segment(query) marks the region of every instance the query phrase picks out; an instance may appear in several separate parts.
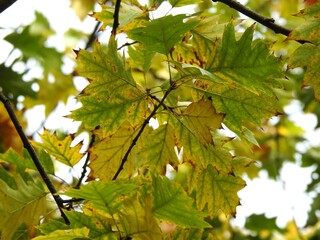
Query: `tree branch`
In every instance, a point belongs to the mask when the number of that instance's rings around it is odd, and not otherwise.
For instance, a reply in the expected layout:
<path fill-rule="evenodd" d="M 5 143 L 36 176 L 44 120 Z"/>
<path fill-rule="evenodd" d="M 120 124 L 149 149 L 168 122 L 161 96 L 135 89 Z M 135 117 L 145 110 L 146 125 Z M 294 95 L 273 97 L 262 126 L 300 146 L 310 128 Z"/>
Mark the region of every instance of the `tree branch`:
<path fill-rule="evenodd" d="M 53 197 L 60 211 L 61 215 L 64 220 L 66 224 L 70 224 L 70 223 L 67 217 L 64 213 L 62 209 L 65 208 L 63 203 L 63 199 L 58 195 L 56 190 L 53 184 L 49 178 L 42 165 L 34 149 L 30 143 L 28 139 L 24 133 L 22 128 L 7 97 L 0 90 L 0 100 L 4 105 L 10 117 L 10 118 L 14 125 L 24 145 L 24 148 L 26 148 L 30 155 L 37 169 L 46 185 Z"/>
<path fill-rule="evenodd" d="M 243 5 L 237 1 L 233 0 L 211 0 L 214 2 L 221 2 L 238 11 L 265 26 L 272 30 L 276 33 L 278 33 L 282 34 L 288 37 L 291 31 L 291 30 L 276 24 L 273 18 L 268 18 L 261 15 L 255 12 Z"/>
<path fill-rule="evenodd" d="M 87 151 L 87 156 L 85 162 L 83 166 L 83 170 L 79 179 L 78 182 L 74 188 L 77 189 L 79 189 L 84 178 L 87 171 L 87 166 L 89 162 L 90 158 L 90 153 L 91 152 Z M 95 141 L 95 136 L 93 132 L 91 139 L 91 140 L 89 144 L 88 149 L 90 149 L 93 145 Z"/>
<path fill-rule="evenodd" d="M 164 101 L 169 94 L 174 88 L 174 87 L 172 84 L 171 86 L 165 93 L 158 105 L 156 105 L 152 112 L 150 114 L 144 121 L 138 133 L 132 141 L 132 142 L 124 156 L 118 169 L 112 180 L 116 180 L 118 176 L 121 172 L 123 169 L 124 165 L 126 162 L 131 151 L 140 137 L 143 132 L 145 128 L 148 124 L 150 120 L 156 113 L 159 108 L 164 105 Z"/>
<path fill-rule="evenodd" d="M 0 13 L 1 13 L 11 6 L 12 4 L 16 2 L 16 0 L 0 0 Z"/>
<path fill-rule="evenodd" d="M 116 34 L 116 32 L 119 25 L 119 14 L 120 10 L 121 0 L 116 0 L 115 9 L 113 17 L 114 21 L 113 22 L 113 27 L 111 33 L 114 37 Z"/>

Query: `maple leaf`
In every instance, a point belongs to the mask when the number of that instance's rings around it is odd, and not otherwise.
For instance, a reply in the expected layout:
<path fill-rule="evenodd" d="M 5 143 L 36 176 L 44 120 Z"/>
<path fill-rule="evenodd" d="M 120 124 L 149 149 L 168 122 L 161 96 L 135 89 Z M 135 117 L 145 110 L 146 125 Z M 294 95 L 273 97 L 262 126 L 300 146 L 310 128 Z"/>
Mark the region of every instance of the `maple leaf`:
<path fill-rule="evenodd" d="M 107 137 L 103 139 L 94 145 L 89 151 L 92 157 L 89 166 L 91 170 L 90 176 L 97 177 L 101 180 L 111 180 L 119 168 L 122 161 L 137 132 L 138 129 L 133 128 L 126 120 L 114 134 Z M 135 152 L 131 152 L 129 155 L 123 170 L 120 176 L 130 176 L 133 172 L 133 171 L 137 166 L 136 160 L 133 156 Z"/>
<path fill-rule="evenodd" d="M 209 164 L 206 168 L 199 168 L 194 171 L 191 175 L 189 179 L 189 191 L 191 194 L 192 190 L 196 190 L 196 200 L 197 206 L 200 210 L 204 209 L 207 204 L 208 208 L 208 211 L 211 216 L 215 216 L 218 210 L 222 210 L 225 214 L 235 216 L 236 208 L 240 203 L 239 197 L 237 196 L 237 192 L 243 188 L 246 185 L 243 179 L 230 175 L 220 174 L 215 170 L 213 166 Z"/>
<path fill-rule="evenodd" d="M 187 126 L 182 122 L 170 117 L 169 123 L 172 124 L 176 134 L 176 144 L 179 150 L 183 149 L 183 161 L 191 163 L 191 165 L 197 165 L 205 167 L 209 164 L 212 164 L 217 169 L 225 173 L 229 173 L 232 172 L 232 159 L 231 155 L 228 150 L 220 146 L 209 145 L 205 147 L 204 145 L 200 143 L 199 138 L 193 134 Z"/>
<path fill-rule="evenodd" d="M 42 143 L 37 142 L 33 141 L 33 145 L 41 149 L 45 149 L 48 153 L 56 158 L 56 160 L 71 167 L 72 167 L 80 161 L 83 156 L 83 154 L 79 152 L 82 146 L 82 143 L 78 143 L 78 144 L 72 147 L 71 146 L 73 139 L 70 135 L 66 137 L 62 140 L 59 140 L 58 135 L 57 137 L 56 133 L 50 134 L 49 130 L 44 130 L 43 134 L 40 134 L 41 140 L 42 138 Z"/>
<path fill-rule="evenodd" d="M 205 146 L 208 144 L 213 144 L 213 141 L 211 131 L 221 128 L 221 124 L 223 120 L 224 116 L 223 114 L 217 114 L 215 109 L 212 105 L 212 101 L 210 100 L 205 101 L 203 98 L 199 101 L 191 104 L 183 111 L 181 115 L 186 121 L 186 126 L 199 140 L 199 142 Z"/>
<path fill-rule="evenodd" d="M 225 28 L 222 39 L 210 39 L 195 30 L 192 31 L 193 36 L 191 40 L 192 48 L 186 49 L 187 55 L 183 53 L 176 53 L 183 62 L 190 64 L 196 63 L 196 65 L 209 72 L 215 77 L 206 78 L 212 82 L 222 82 L 230 86 L 237 85 L 250 91 L 257 94 L 262 91 L 272 95 L 273 93 L 273 88 L 278 88 L 282 85 L 275 79 L 283 77 L 280 60 L 269 54 L 267 46 L 260 40 L 252 41 L 254 29 L 253 25 L 245 31 L 239 40 L 236 40 L 233 23 L 229 23 Z"/>
<path fill-rule="evenodd" d="M 320 3 L 318 2 L 300 11 L 301 12 L 295 15 L 295 16 L 299 17 L 303 17 L 306 21 L 295 28 L 290 32 L 289 39 L 308 41 L 308 42 L 316 44 L 320 44 L 320 38 L 319 34 L 320 28 Z"/>
<path fill-rule="evenodd" d="M 165 177 L 159 177 L 154 176 L 152 180 L 152 193 L 153 199 L 152 210 L 157 218 L 171 222 L 186 227 L 191 227 L 202 228 L 204 227 L 209 228 L 211 227 L 208 223 L 200 219 L 205 215 L 202 213 L 197 211 L 192 205 L 192 198 L 188 197 L 183 190 L 181 186 L 176 184 Z"/>
<path fill-rule="evenodd" d="M 124 196 L 127 196 L 139 187 L 135 183 L 121 182 L 106 182 L 108 183 L 98 181 L 94 181 L 87 184 L 81 187 L 81 189 L 70 189 L 65 192 L 66 195 L 72 197 L 82 198 L 92 202 L 95 209 L 100 210 L 104 212 L 112 215 L 121 210 L 123 205 Z"/>
<path fill-rule="evenodd" d="M 152 239 L 159 240 L 163 239 L 161 233 L 160 226 L 159 228 L 159 223 L 153 214 L 152 210 L 151 201 L 151 197 L 148 197 L 145 202 L 145 206 L 141 206 L 138 199 L 128 199 L 124 201 L 125 207 L 124 211 L 119 212 L 119 218 L 121 230 L 125 236 L 130 237 L 134 239 L 140 239 L 144 240 Z"/>
<path fill-rule="evenodd" d="M 197 25 L 199 21 L 183 22 L 187 17 L 185 14 L 174 15 L 176 16 L 169 15 L 164 17 L 158 18 L 144 24 L 144 27 L 136 28 L 131 30 L 127 33 L 130 38 L 138 41 L 144 44 L 145 48 L 152 52 L 152 51 L 160 53 L 167 55 L 171 51 L 172 47 L 182 39 L 186 33 Z"/>
<path fill-rule="evenodd" d="M 154 130 L 150 129 L 149 131 L 145 130 L 144 134 L 141 136 L 141 140 L 139 142 L 139 150 L 138 155 L 142 160 L 142 166 L 145 166 L 151 169 L 155 169 L 156 171 L 165 172 L 166 165 L 170 163 L 174 166 L 178 166 L 178 159 L 174 149 L 175 145 L 174 132 L 170 124 L 165 124 Z"/>
<path fill-rule="evenodd" d="M 57 230 L 44 236 L 39 236 L 35 238 L 32 239 L 36 240 L 61 240 L 80 239 L 88 239 L 89 237 L 89 232 L 90 230 L 86 227 L 82 227 L 84 228 L 77 228 L 62 230 Z"/>
<path fill-rule="evenodd" d="M 89 79 L 90 83 L 78 98 L 82 104 L 82 107 L 72 112 L 70 117 L 83 123 L 86 128 L 93 129 L 99 125 L 106 135 L 117 130 L 124 120 L 128 120 L 133 124 L 137 123 L 145 117 L 148 107 L 149 102 L 146 98 L 146 93 L 137 86 L 130 72 L 126 70 L 123 62 L 118 56 L 116 45 L 115 41 L 111 39 L 107 48 L 100 45 L 100 43 L 96 42 L 92 52 L 82 50 L 78 51 L 76 72 Z"/>
<path fill-rule="evenodd" d="M 46 196 L 47 194 L 39 183 L 35 183 L 30 181 L 27 184 L 20 175 L 16 175 L 15 178 L 16 186 L 16 190 L 8 186 L 7 183 L 0 179 L 0 212 L 1 216 L 0 221 L 1 239 L 10 239 L 17 229 L 21 224 L 25 224 L 27 226 L 29 237 L 33 236 L 35 231 L 34 226 L 39 224 L 39 220 L 40 216 L 46 214 Z"/>

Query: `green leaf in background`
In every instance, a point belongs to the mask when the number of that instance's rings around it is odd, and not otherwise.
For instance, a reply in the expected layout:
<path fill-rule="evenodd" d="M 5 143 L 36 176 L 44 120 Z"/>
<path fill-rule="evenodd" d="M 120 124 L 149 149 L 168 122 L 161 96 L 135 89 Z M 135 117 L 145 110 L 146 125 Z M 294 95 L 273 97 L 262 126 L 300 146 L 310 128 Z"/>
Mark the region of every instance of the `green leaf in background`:
<path fill-rule="evenodd" d="M 152 192 L 153 200 L 152 209 L 156 217 L 162 220 L 166 220 L 175 224 L 186 227 L 207 228 L 211 227 L 208 223 L 201 219 L 204 215 L 203 213 L 199 212 L 193 207 L 192 198 L 188 197 L 181 186 L 171 181 L 165 177 L 159 177 L 153 177 L 152 186 Z"/>
<path fill-rule="evenodd" d="M 4 93 L 8 96 L 12 95 L 14 101 L 17 101 L 17 97 L 20 96 L 28 96 L 32 98 L 36 98 L 36 92 L 32 90 L 31 86 L 32 86 L 33 82 L 32 81 L 28 82 L 22 80 L 23 76 L 23 75 L 18 73 L 7 67 L 3 64 L 1 64 L 0 67 L 0 87 Z"/>
<path fill-rule="evenodd" d="M 46 215 L 46 204 L 47 206 L 46 197 L 47 194 L 43 188 L 39 183 L 35 183 L 30 181 L 27 183 L 22 179 L 20 175 L 16 175 L 15 180 L 17 188 L 13 189 L 7 185 L 7 183 L 0 179 L 0 219 L 1 239 L 11 239 L 11 237 L 22 223 L 26 224 L 28 231 L 29 238 L 30 237 L 34 236 L 34 226 L 40 224 L 40 216 Z"/>
<path fill-rule="evenodd" d="M 183 14 L 179 14 L 174 16 L 170 15 L 153 20 L 144 24 L 144 27 L 133 29 L 128 32 L 128 36 L 132 39 L 144 44 L 145 48 L 152 52 L 152 51 L 168 55 L 174 45 L 180 41 L 188 31 L 194 28 L 198 23 L 197 21 L 183 22 L 183 20 L 187 19 L 187 16 Z"/>

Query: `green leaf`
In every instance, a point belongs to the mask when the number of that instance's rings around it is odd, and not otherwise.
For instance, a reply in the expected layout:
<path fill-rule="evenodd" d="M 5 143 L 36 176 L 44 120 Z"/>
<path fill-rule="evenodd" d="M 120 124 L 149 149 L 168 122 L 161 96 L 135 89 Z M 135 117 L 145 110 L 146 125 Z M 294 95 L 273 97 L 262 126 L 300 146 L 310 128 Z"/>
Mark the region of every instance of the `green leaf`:
<path fill-rule="evenodd" d="M 90 239 L 89 236 L 89 229 L 85 227 L 81 228 L 73 229 L 61 230 L 57 230 L 51 233 L 44 236 L 39 236 L 35 238 L 32 239 L 37 240 L 65 240 L 84 239 Z"/>
<path fill-rule="evenodd" d="M 56 160 L 71 167 L 72 167 L 80 161 L 83 156 L 84 155 L 80 153 L 81 146 L 82 148 L 82 143 L 78 143 L 78 144 L 72 147 L 71 148 L 71 144 L 73 140 L 71 136 L 70 135 L 66 137 L 62 140 L 60 140 L 56 134 L 57 133 L 50 134 L 49 130 L 45 130 L 43 134 L 40 134 L 41 140 L 42 138 L 42 143 L 37 142 L 33 141 L 33 145 L 41 149 L 45 149 L 48 153 L 56 158 Z"/>
<path fill-rule="evenodd" d="M 132 183 L 120 182 L 119 181 L 115 182 L 109 182 L 107 183 L 95 181 L 83 186 L 79 190 L 75 189 L 70 189 L 65 192 L 66 195 L 71 197 L 82 198 L 87 200 L 93 203 L 93 205 L 97 210 L 101 210 L 112 215 L 120 210 L 123 205 L 124 196 L 126 196 L 135 191 L 139 186 Z"/>
<path fill-rule="evenodd" d="M 178 159 L 174 149 L 175 146 L 174 131 L 169 124 L 164 124 L 155 130 L 149 129 L 149 131 L 145 130 L 144 134 L 142 136 L 139 144 L 140 148 L 138 154 L 138 155 L 142 160 L 142 166 L 155 170 L 159 172 L 165 172 L 166 166 L 167 164 L 171 164 L 173 166 L 178 166 Z"/>
<path fill-rule="evenodd" d="M 91 156 L 91 161 L 89 165 L 90 169 L 91 169 L 90 176 L 97 178 L 101 180 L 111 180 L 117 171 L 120 167 L 122 161 L 126 154 L 128 149 L 132 143 L 138 129 L 131 126 L 129 122 L 125 121 L 121 126 L 114 134 L 107 137 L 96 143 L 93 147 L 89 149 Z M 137 166 L 136 159 L 134 156 L 134 151 L 137 149 L 133 149 L 133 150 L 129 155 L 120 176 L 128 177 L 132 175 Z"/>
<path fill-rule="evenodd" d="M 194 4 L 198 4 L 204 2 L 201 0 L 195 0 L 197 1 L 193 0 L 169 0 L 169 4 L 170 3 L 172 7 L 181 7 Z"/>
<path fill-rule="evenodd" d="M 153 204 L 152 209 L 156 217 L 162 220 L 166 220 L 175 224 L 186 227 L 207 228 L 211 227 L 208 223 L 201 219 L 204 215 L 203 213 L 199 212 L 192 206 L 193 204 L 192 198 L 188 197 L 184 191 L 181 186 L 176 184 L 165 177 L 153 177 L 152 182 L 152 188 Z"/>
<path fill-rule="evenodd" d="M 121 125 L 123 121 L 128 120 L 134 125 L 139 122 L 144 118 L 148 109 L 148 101 L 146 98 L 146 93 L 139 89 L 134 80 L 130 72 L 126 70 L 123 62 L 118 56 L 115 40 L 111 40 L 108 47 L 103 47 L 96 41 L 92 52 L 82 50 L 78 51 L 76 73 L 89 79 L 90 83 L 78 98 L 82 104 L 82 107 L 72 112 L 70 116 L 75 120 L 82 121 L 85 127 L 92 130 L 99 125 L 106 135 L 115 131 Z"/>
<path fill-rule="evenodd" d="M 237 196 L 237 192 L 243 188 L 246 184 L 241 178 L 230 175 L 223 174 L 219 174 L 212 165 L 209 165 L 205 168 L 200 168 L 193 173 L 190 178 L 190 190 L 188 191 L 196 190 L 196 199 L 197 207 L 202 211 L 207 205 L 208 211 L 211 216 L 216 216 L 218 210 L 222 210 L 226 215 L 230 215 L 235 216 L 236 212 L 236 208 L 240 203 L 239 197 Z"/>
<path fill-rule="evenodd" d="M 128 35 L 131 39 L 136 40 L 144 44 L 145 48 L 152 52 L 152 51 L 160 53 L 167 55 L 171 50 L 173 46 L 181 40 L 188 31 L 195 27 L 199 23 L 196 21 L 186 22 L 182 21 L 188 17 L 184 14 L 180 14 L 174 16 L 170 15 L 153 20 L 144 24 L 144 27 L 136 28 L 129 31 Z"/>
<path fill-rule="evenodd" d="M 270 230 L 268 231 L 280 230 L 276 223 L 276 217 L 272 218 L 267 218 L 264 214 L 258 215 L 255 214 L 250 216 L 246 219 L 245 227 L 250 230 L 257 231 Z"/>
<path fill-rule="evenodd" d="M 279 60 L 270 54 L 266 45 L 261 40 L 252 41 L 253 34 L 254 30 L 253 26 L 247 29 L 243 34 L 239 40 L 236 40 L 234 28 L 231 23 L 226 26 L 222 39 L 217 41 L 214 39 L 209 39 L 193 31 L 192 43 L 194 47 L 192 51 L 194 51 L 193 58 L 197 61 L 201 63 L 200 67 L 210 72 L 219 80 L 229 85 L 237 85 L 257 94 L 262 91 L 266 92 L 267 94 L 272 95 L 274 89 L 282 86 L 276 79 L 282 77 L 282 66 Z"/>
<path fill-rule="evenodd" d="M 21 175 L 16 175 L 15 178 L 17 188 L 15 189 L 10 188 L 4 181 L 0 179 L 0 213 L 1 217 L 0 219 L 1 239 L 11 239 L 11 237 L 22 223 L 27 225 L 29 234 L 31 234 L 34 226 L 38 225 L 40 217 L 46 214 L 46 193 L 41 185 L 31 182 L 26 183 L 20 176 Z"/>
<path fill-rule="evenodd" d="M 211 98 L 213 105 L 219 113 L 224 113 L 225 115 L 224 123 L 232 130 L 238 132 L 242 127 L 243 121 L 248 121 L 259 126 L 261 125 L 261 120 L 265 118 L 269 118 L 276 115 L 281 112 L 278 100 L 275 95 L 269 95 L 262 91 L 257 94 L 242 88 L 234 88 L 230 86 L 213 84 L 212 82 L 204 80 L 197 80 L 192 87 L 195 90 L 196 94 L 201 94 L 196 98 L 200 99 L 204 95 Z"/>
<path fill-rule="evenodd" d="M 306 71 L 304 75 L 303 82 L 302 86 L 311 86 L 314 90 L 315 97 L 317 101 L 320 101 L 320 85 L 319 81 L 320 75 L 320 45 L 306 44 L 304 44 L 298 48 L 292 55 L 289 60 L 289 67 L 291 68 L 302 67 L 306 67 Z"/>
<path fill-rule="evenodd" d="M 299 14 L 296 14 L 296 16 L 301 17 L 303 17 L 306 21 L 295 28 L 290 32 L 289 39 L 307 41 L 316 44 L 320 44 L 320 3 L 318 2 L 305 9 L 301 10 Z"/>

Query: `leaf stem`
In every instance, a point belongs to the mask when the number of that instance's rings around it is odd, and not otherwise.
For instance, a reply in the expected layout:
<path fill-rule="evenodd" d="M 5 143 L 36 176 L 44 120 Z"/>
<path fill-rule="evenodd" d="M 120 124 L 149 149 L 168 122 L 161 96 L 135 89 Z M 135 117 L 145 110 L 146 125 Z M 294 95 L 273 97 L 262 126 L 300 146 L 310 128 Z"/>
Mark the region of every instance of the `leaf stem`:
<path fill-rule="evenodd" d="M 24 145 L 24 148 L 26 148 L 36 167 L 46 185 L 53 197 L 60 211 L 61 215 L 64 220 L 66 224 L 70 224 L 70 223 L 67 217 L 64 213 L 62 209 L 65 208 L 63 203 L 63 199 L 58 195 L 56 190 L 53 184 L 49 178 L 42 165 L 34 149 L 23 131 L 22 127 L 19 122 L 19 121 L 16 116 L 8 98 L 0 91 L 0 100 L 4 105 L 10 117 L 10 118 L 14 125 Z"/>
<path fill-rule="evenodd" d="M 123 169 L 124 165 L 126 162 L 131 151 L 136 144 L 138 140 L 142 134 L 145 128 L 148 124 L 150 120 L 156 113 L 159 108 L 164 105 L 164 101 L 169 94 L 174 88 L 174 87 L 172 84 L 171 86 L 165 93 L 159 104 L 155 106 L 153 110 L 150 114 L 144 121 L 139 131 L 135 137 L 132 141 L 132 142 L 125 154 L 117 171 L 112 179 L 112 180 L 116 180 L 118 176 L 121 172 Z"/>
<path fill-rule="evenodd" d="M 87 171 L 87 166 L 89 162 L 90 158 L 90 153 L 91 152 L 87 151 L 87 154 L 85 162 L 83 165 L 83 170 L 79 179 L 75 187 L 73 188 L 78 189 L 79 189 L 84 178 Z M 88 149 L 90 149 L 93 145 L 95 141 L 95 136 L 93 132 L 90 143 L 89 144 Z"/>

